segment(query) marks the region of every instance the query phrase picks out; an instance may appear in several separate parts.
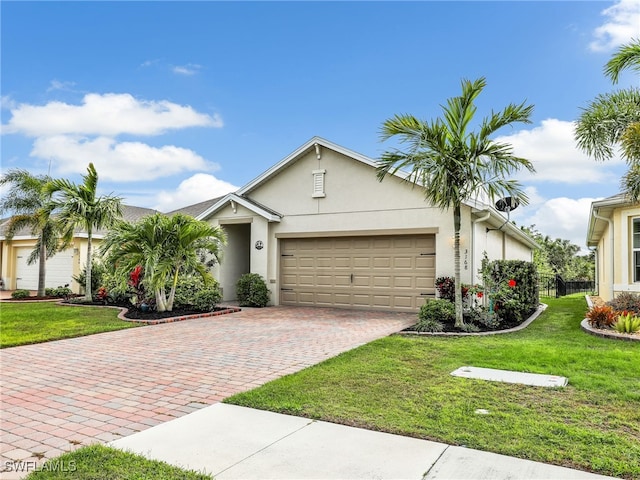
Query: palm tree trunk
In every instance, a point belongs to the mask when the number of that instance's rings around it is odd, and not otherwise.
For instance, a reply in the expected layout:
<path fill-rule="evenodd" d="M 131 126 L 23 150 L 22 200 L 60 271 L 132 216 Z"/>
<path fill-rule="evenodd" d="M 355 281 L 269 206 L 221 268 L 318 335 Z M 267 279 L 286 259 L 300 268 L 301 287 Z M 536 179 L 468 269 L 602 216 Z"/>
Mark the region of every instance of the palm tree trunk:
<path fill-rule="evenodd" d="M 92 264 L 91 260 L 92 238 L 91 229 L 88 230 L 87 254 L 85 270 L 86 271 L 85 282 L 85 301 L 90 302 L 92 301 L 92 287 L 91 289 L 92 281 Z"/>
<path fill-rule="evenodd" d="M 159 288 L 156 288 L 155 292 L 156 302 L 156 308 L 158 312 L 163 312 L 167 310 L 166 301 L 165 295 L 163 289 Z"/>
<path fill-rule="evenodd" d="M 461 217 L 461 208 L 459 203 L 454 206 L 454 266 L 455 288 L 455 327 L 461 328 L 464 324 L 462 302 L 462 289 L 460 267 L 460 239 Z"/>
<path fill-rule="evenodd" d="M 38 283 L 38 289 L 37 296 L 41 297 L 45 296 L 46 290 L 45 280 L 46 268 L 46 256 L 47 252 L 46 249 L 46 245 L 43 238 L 40 239 L 39 256 L 39 260 Z"/>
<path fill-rule="evenodd" d="M 175 271 L 175 272 L 169 296 L 167 303 L 167 309 L 168 311 L 172 311 L 174 301 L 175 297 L 175 293 L 178 281 L 180 266 L 178 266 Z"/>

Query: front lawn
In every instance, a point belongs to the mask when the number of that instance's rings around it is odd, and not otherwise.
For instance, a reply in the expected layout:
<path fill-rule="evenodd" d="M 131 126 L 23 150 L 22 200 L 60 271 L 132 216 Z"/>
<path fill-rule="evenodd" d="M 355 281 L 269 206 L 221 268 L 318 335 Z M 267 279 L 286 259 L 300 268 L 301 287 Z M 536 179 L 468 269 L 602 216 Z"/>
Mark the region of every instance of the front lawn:
<path fill-rule="evenodd" d="M 49 461 L 38 471 L 31 473 L 26 479 L 31 480 L 104 480 L 121 479 L 150 480 L 211 480 L 211 476 L 173 466 L 166 463 L 147 459 L 141 456 L 100 445 L 91 445 L 63 455 Z"/>
<path fill-rule="evenodd" d="M 0 348 L 37 343 L 129 328 L 139 326 L 137 323 L 123 321 L 117 318 L 119 310 L 111 308 L 68 306 L 63 306 L 50 302 L 22 302 L 18 303 L 2 302 L 0 306 Z"/>
<path fill-rule="evenodd" d="M 529 327 L 518 333 L 480 337 L 414 337 L 392 336 L 368 344 L 300 372 L 269 383 L 257 389 L 231 397 L 225 402 L 246 406 L 416 437 L 625 478 L 640 478 L 640 344 L 599 338 L 583 333 L 579 326 L 587 307 L 583 295 L 545 300 L 550 308 Z M 464 365 L 568 376 L 568 388 L 550 389 L 451 377 L 450 372 Z M 476 414 L 477 409 L 488 409 L 489 415 Z"/>

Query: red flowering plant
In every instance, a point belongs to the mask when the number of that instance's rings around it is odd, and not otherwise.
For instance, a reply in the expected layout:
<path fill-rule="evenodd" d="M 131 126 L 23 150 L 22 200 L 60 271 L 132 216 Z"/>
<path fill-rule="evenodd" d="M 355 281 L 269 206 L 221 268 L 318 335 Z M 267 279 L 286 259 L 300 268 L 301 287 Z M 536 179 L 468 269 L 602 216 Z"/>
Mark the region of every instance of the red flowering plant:
<path fill-rule="evenodd" d="M 97 300 L 101 302 L 106 305 L 108 302 L 109 297 L 107 289 L 103 286 L 98 289 L 96 296 Z"/>
<path fill-rule="evenodd" d="M 143 281 L 144 275 L 143 271 L 142 266 L 138 265 L 131 271 L 129 275 L 129 279 L 127 283 L 133 292 L 133 296 L 131 297 L 131 301 L 138 309 L 144 303 L 146 303 L 146 293 Z"/>

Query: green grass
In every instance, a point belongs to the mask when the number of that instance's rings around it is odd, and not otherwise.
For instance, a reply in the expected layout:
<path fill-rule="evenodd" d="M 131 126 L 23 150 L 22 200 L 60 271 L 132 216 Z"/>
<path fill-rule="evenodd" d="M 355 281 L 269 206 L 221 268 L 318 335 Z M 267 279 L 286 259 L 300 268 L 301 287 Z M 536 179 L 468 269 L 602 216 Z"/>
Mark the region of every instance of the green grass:
<path fill-rule="evenodd" d="M 518 333 L 480 337 L 414 337 L 392 336 L 368 344 L 300 372 L 269 383 L 257 389 L 231 397 L 225 402 L 416 437 L 625 478 L 640 478 L 640 344 L 599 338 L 582 332 L 579 326 L 586 310 L 584 296 L 571 296 L 560 299 L 544 299 L 550 308 L 529 327 Z M 569 380 L 568 388 L 550 389 L 452 377 L 449 372 L 466 365 L 566 376 Z M 489 415 L 475 415 L 475 409 L 488 409 Z"/>
<path fill-rule="evenodd" d="M 149 479 L 158 480 L 199 480 L 212 479 L 211 476 L 192 471 L 185 470 L 162 462 L 147 459 L 141 456 L 100 445 L 91 445 L 63 455 L 48 462 L 38 471 L 33 472 L 25 478 L 29 480 L 114 480 L 118 479 L 137 480 Z"/>
<path fill-rule="evenodd" d="M 50 302 L 39 302 L 19 303 L 1 302 L 0 307 L 0 348 L 37 343 L 123 329 L 139 326 L 138 323 L 123 321 L 117 318 L 119 310 L 111 308 L 68 306 L 63 306 Z"/>

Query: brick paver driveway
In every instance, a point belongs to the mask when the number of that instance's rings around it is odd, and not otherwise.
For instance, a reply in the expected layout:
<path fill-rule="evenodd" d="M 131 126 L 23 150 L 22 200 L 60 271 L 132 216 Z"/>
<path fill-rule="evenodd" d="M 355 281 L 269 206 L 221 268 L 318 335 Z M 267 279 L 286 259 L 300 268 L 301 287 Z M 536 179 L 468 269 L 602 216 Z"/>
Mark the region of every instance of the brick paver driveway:
<path fill-rule="evenodd" d="M 53 342 L 4 349 L 0 351 L 1 382 L 0 387 L 1 436 L 0 453 L 3 470 L 13 462 L 32 464 L 90 443 L 111 441 L 183 415 L 279 377 L 299 370 L 362 344 L 400 330 L 410 325 L 415 318 L 413 314 L 350 311 L 324 308 L 271 307 L 264 309 L 249 309 L 233 314 L 137 328 Z"/>

